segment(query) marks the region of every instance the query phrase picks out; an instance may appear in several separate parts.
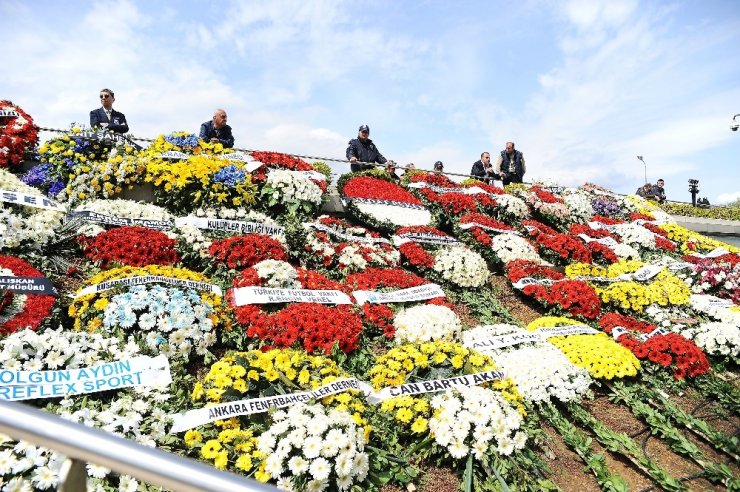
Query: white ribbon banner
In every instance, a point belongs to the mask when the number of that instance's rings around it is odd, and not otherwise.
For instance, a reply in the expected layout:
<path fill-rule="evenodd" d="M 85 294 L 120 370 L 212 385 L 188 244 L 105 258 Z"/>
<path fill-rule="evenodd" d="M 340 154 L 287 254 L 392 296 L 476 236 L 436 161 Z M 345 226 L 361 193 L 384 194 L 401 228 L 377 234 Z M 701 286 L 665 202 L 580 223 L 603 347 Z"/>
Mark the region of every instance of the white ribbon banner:
<path fill-rule="evenodd" d="M 525 277 L 511 284 L 513 287 L 520 290 L 529 285 L 541 285 L 550 286 L 557 282 L 551 279 L 539 279 L 531 277 Z"/>
<path fill-rule="evenodd" d="M 222 292 L 219 286 L 203 282 L 160 276 L 136 276 L 103 282 L 86 287 L 76 293 L 73 298 L 78 298 L 90 294 L 106 291 L 121 286 L 131 286 L 142 285 L 150 283 L 162 283 L 204 291 L 215 293 L 220 296 Z"/>
<path fill-rule="evenodd" d="M 262 234 L 273 236 L 285 236 L 285 228 L 281 226 L 271 225 L 263 223 L 234 220 L 203 217 L 186 216 L 177 218 L 175 221 L 176 226 L 191 225 L 200 229 L 234 232 L 241 234 L 249 234 L 253 233 Z"/>
<path fill-rule="evenodd" d="M 669 332 L 664 329 L 660 327 L 659 327 L 647 334 L 642 334 L 637 336 L 637 339 L 643 342 L 644 342 L 653 337 L 657 335 L 665 335 L 669 333 Z"/>
<path fill-rule="evenodd" d="M 18 371 L 0 370 L 0 399 L 13 401 L 43 398 L 54 398 L 91 393 L 135 386 L 166 386 L 172 382 L 168 360 L 164 354 L 153 358 L 142 356 L 129 359 L 105 363 L 86 368 L 51 371 Z"/>
<path fill-rule="evenodd" d="M 14 110 L 0 109 L 0 118 L 17 118 L 21 115 L 16 111 Z"/>
<path fill-rule="evenodd" d="M 193 156 L 179 151 L 166 151 L 159 155 L 154 157 L 156 158 L 172 160 L 184 160 L 188 159 Z"/>
<path fill-rule="evenodd" d="M 488 371 L 450 378 L 434 380 L 421 381 L 414 383 L 407 383 L 399 386 L 387 387 L 377 392 L 374 392 L 368 395 L 368 402 L 375 404 L 394 397 L 438 392 L 457 387 L 464 386 L 476 386 L 488 382 L 500 381 L 505 377 L 504 373 L 500 371 L 492 370 Z"/>
<path fill-rule="evenodd" d="M 353 304 L 348 295 L 338 290 L 285 289 L 250 286 L 248 287 L 241 287 L 232 289 L 235 305 L 240 306 L 252 304 L 290 303 L 300 303 L 341 304 Z"/>
<path fill-rule="evenodd" d="M 365 291 L 363 290 L 353 291 L 353 295 L 356 299 L 357 303 L 361 305 L 367 302 L 376 304 L 387 303 L 397 303 L 417 301 L 430 299 L 438 297 L 445 297 L 444 292 L 438 284 L 432 283 L 410 288 L 397 290 L 392 292 Z"/>
<path fill-rule="evenodd" d="M 614 340 L 616 340 L 622 335 L 630 332 L 625 327 L 617 326 L 615 326 L 612 330 L 611 334 Z"/>
<path fill-rule="evenodd" d="M 474 222 L 468 222 L 460 225 L 460 229 L 466 230 L 471 228 L 476 227 L 486 230 L 499 233 L 505 233 L 512 234 L 520 236 L 522 234 L 518 231 L 509 229 L 502 229 L 481 224 Z"/>
<path fill-rule="evenodd" d="M 487 337 L 476 338 L 462 343 L 465 347 L 479 351 L 484 353 L 491 350 L 512 346 L 524 343 L 539 342 L 544 340 L 537 332 L 531 332 L 529 333 L 516 333 Z"/>
<path fill-rule="evenodd" d="M 173 425 L 169 432 L 180 432 L 218 420 L 225 420 L 233 417 L 266 412 L 271 408 L 280 408 L 315 399 L 319 399 L 350 390 L 358 390 L 366 393 L 370 390 L 367 384 L 354 378 L 345 378 L 322 386 L 312 391 L 256 398 L 220 404 L 172 415 Z"/>
<path fill-rule="evenodd" d="M 599 331 L 586 325 L 569 325 L 571 326 L 555 327 L 548 327 L 540 328 L 536 330 L 547 338 L 558 336 L 565 336 L 583 334 L 591 335 L 600 333 Z"/>
<path fill-rule="evenodd" d="M 582 233 L 582 234 L 577 235 L 587 243 L 592 242 L 596 242 L 611 248 L 615 247 L 620 243 L 613 238 L 608 236 L 603 238 L 592 238 L 587 235 Z"/>
<path fill-rule="evenodd" d="M 423 243 L 443 245 L 456 245 L 460 243 L 454 237 L 425 233 L 404 233 L 394 237 L 394 244 L 400 245 L 408 241 Z"/>
<path fill-rule="evenodd" d="M 364 237 L 345 234 L 333 228 L 320 223 L 304 223 L 304 226 L 316 229 L 346 240 L 354 242 L 375 243 L 381 243 L 390 244 L 389 240 L 384 238 Z"/>
<path fill-rule="evenodd" d="M 0 202 L 10 203 L 37 208 L 66 212 L 66 208 L 63 206 L 43 196 L 37 195 L 33 195 L 15 191 L 0 189 Z"/>
<path fill-rule="evenodd" d="M 707 258 L 713 258 L 724 255 L 730 253 L 730 251 L 722 247 L 718 247 L 713 250 L 705 255 L 700 253 L 692 253 L 691 256 L 692 256 L 704 259 Z"/>

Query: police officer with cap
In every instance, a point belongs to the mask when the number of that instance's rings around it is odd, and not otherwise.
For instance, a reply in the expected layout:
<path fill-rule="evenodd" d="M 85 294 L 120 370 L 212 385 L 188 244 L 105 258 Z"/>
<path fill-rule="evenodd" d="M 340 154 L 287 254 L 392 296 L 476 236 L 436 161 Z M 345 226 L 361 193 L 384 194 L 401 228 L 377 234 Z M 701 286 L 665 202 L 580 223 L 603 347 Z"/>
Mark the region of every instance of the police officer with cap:
<path fill-rule="evenodd" d="M 361 163 L 375 163 L 384 164 L 388 160 L 382 155 L 369 137 L 370 128 L 366 125 L 361 125 L 358 130 L 358 137 L 349 141 L 346 153 L 346 157 L 351 163 L 351 171 L 355 172 L 373 168 L 372 164 L 359 164 Z"/>

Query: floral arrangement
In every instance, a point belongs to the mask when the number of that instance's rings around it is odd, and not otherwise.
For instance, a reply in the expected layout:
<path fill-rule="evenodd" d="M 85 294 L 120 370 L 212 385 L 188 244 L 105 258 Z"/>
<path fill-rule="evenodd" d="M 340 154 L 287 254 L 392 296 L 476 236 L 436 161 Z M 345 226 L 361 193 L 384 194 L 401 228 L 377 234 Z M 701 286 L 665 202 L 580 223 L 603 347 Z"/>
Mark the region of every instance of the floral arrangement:
<path fill-rule="evenodd" d="M 7 114 L 12 114 L 12 116 L 6 116 L 0 115 L 0 168 L 8 168 L 18 165 L 23 159 L 28 152 L 35 148 L 38 140 L 38 132 L 32 118 L 22 109 L 18 106 L 7 100 L 0 100 L 0 112 Z"/>
<path fill-rule="evenodd" d="M 188 158 L 172 161 L 154 157 L 144 157 L 142 161 L 146 163 L 146 172 L 145 181 L 153 183 L 157 201 L 173 212 L 189 211 L 196 207 L 219 207 L 224 206 L 237 207 L 254 203 L 257 189 L 243 162 L 230 160 L 216 155 L 199 154 Z"/>
<path fill-rule="evenodd" d="M 525 285 L 521 288 L 523 294 L 534 298 L 544 306 L 553 310 L 558 314 L 568 313 L 574 316 L 578 316 L 588 319 L 596 319 L 601 312 L 601 301 L 593 288 L 583 281 L 565 279 L 564 275 L 552 269 L 528 260 L 514 260 L 506 265 L 506 273 L 511 283 L 515 284 L 526 277 L 545 280 Z"/>
<path fill-rule="evenodd" d="M 50 315 L 56 299 L 53 295 L 30 293 L 22 293 L 0 288 L 0 335 L 6 335 L 27 328 L 35 331 Z M 11 256 L 0 255 L 0 277 L 45 277 L 41 272 L 22 259 Z"/>
<path fill-rule="evenodd" d="M 361 173 L 352 173 L 341 176 L 336 187 L 346 204 L 346 211 L 362 223 L 379 230 L 387 232 L 395 231 L 398 227 L 411 226 L 434 226 L 437 220 L 423 204 L 419 199 L 396 183 L 381 176 L 374 176 Z"/>
<path fill-rule="evenodd" d="M 490 263 L 499 267 L 516 259 L 528 259 L 534 261 L 541 261 L 534 246 L 511 227 L 503 223 L 480 214 L 466 214 L 454 225 L 457 236 L 473 247 Z"/>
<path fill-rule="evenodd" d="M 205 401 L 207 405 L 267 396 L 312 390 L 349 376 L 339 369 L 334 361 L 324 357 L 309 355 L 300 350 L 276 349 L 267 351 L 231 352 L 212 365 L 204 378 L 195 384 L 192 394 L 193 402 Z M 187 432 L 184 437 L 186 444 L 193 454 L 212 463 L 219 469 L 231 469 L 237 472 L 252 474 L 259 480 L 265 482 L 274 476 L 278 458 L 268 459 L 274 447 L 270 445 L 270 436 L 277 439 L 283 432 L 284 413 L 275 412 L 269 418 L 272 422 L 265 438 L 261 438 L 252 425 L 253 419 L 260 423 L 264 421 L 263 415 L 235 417 L 205 425 Z M 344 392 L 322 398 L 316 402 L 324 406 L 332 416 L 346 420 L 334 412 L 351 414 L 352 421 L 361 428 L 363 439 L 368 437 L 370 429 L 365 418 L 366 407 L 357 390 L 350 389 Z M 306 470 L 296 460 L 289 460 L 287 468 L 298 482 L 291 481 L 295 485 L 303 479 L 303 472 L 310 472 L 310 464 Z M 303 437 L 303 449 L 314 449 L 315 440 L 307 432 Z M 305 420 L 300 417 L 292 420 L 295 425 L 306 425 Z M 288 434 L 290 439 L 297 439 L 298 432 Z M 298 410 L 289 410 L 287 414 L 294 415 Z M 356 471 L 361 468 L 362 462 L 358 462 Z M 303 406 L 293 406 L 302 410 Z"/>
<path fill-rule="evenodd" d="M 375 392 L 387 387 L 426 380 L 448 378 L 493 370 L 497 368 L 491 358 L 452 342 L 441 341 L 416 344 L 406 344 L 392 349 L 378 358 L 374 366 L 369 370 L 368 375 Z M 404 395 L 383 400 L 380 406 L 380 411 L 391 415 L 400 435 L 410 438 L 427 433 L 429 429 L 429 420 L 432 414 L 429 402 L 429 392 L 416 396 Z M 500 392 L 506 402 L 515 406 L 520 414 L 524 413 L 520 394 L 511 379 L 505 379 L 491 382 L 484 385 Z"/>
<path fill-rule="evenodd" d="M 0 251 L 6 251 L 14 249 L 38 249 L 57 235 L 55 229 L 61 226 L 63 215 L 61 211 L 57 210 L 41 208 L 0 201 Z M 4 168 L 0 168 L 0 189 L 6 191 L 17 192 L 34 196 L 39 203 L 45 198 L 35 189 L 23 183 L 19 179 Z"/>
<path fill-rule="evenodd" d="M 529 217 L 529 208 L 523 200 L 511 194 L 506 193 L 496 196 L 496 202 L 498 206 L 495 216 L 498 220 L 508 223 L 514 223 L 526 218 Z"/>
<path fill-rule="evenodd" d="M 462 333 L 463 344 L 468 347 L 479 346 L 478 351 L 491 357 L 506 375 L 512 379 L 525 399 L 532 402 L 547 401 L 554 398 L 564 402 L 577 400 L 588 393 L 591 379 L 586 369 L 574 365 L 554 346 L 543 341 L 529 341 L 506 347 L 490 348 L 485 346 L 486 341 L 494 337 L 504 337 L 508 335 L 521 335 L 527 331 L 514 325 L 499 324 L 479 326 Z"/>
<path fill-rule="evenodd" d="M 104 151 L 103 157 L 93 160 L 93 158 L 77 163 L 73 163 L 68 175 L 62 176 L 67 183 L 66 187 L 56 195 L 58 199 L 74 205 L 84 201 L 99 198 L 111 198 L 123 192 L 124 188 L 132 189 L 133 185 L 143 182 L 145 168 L 139 161 L 134 148 L 127 145 L 121 145 L 109 151 L 101 146 L 101 150 L 95 149 L 98 144 L 80 140 L 85 143 L 77 143 L 76 146 L 92 145 L 94 152 Z M 54 184 L 48 192 L 53 193 Z M 78 159 L 83 160 L 84 156 L 78 156 Z M 63 168 L 60 172 L 64 172 Z"/>
<path fill-rule="evenodd" d="M 253 177 L 256 182 L 265 182 L 269 171 L 278 169 L 282 170 L 297 171 L 301 172 L 312 171 L 315 169 L 312 165 L 292 155 L 275 152 L 267 152 L 255 151 L 250 153 L 251 157 L 263 165 L 253 172 Z M 323 193 L 326 191 L 326 180 L 319 180 L 314 182 L 321 187 Z"/>
<path fill-rule="evenodd" d="M 691 269 L 692 285 L 691 289 L 693 294 L 707 294 L 714 295 L 721 298 L 727 298 L 732 299 L 734 304 L 740 304 L 740 263 L 738 255 L 726 255 L 716 258 L 707 258 L 695 260 L 694 265 Z"/>
<path fill-rule="evenodd" d="M 458 339 L 462 325 L 461 320 L 449 307 L 438 305 L 419 305 L 403 309 L 394 315 L 393 322 L 396 329 L 395 340 L 399 343 L 417 343 L 433 341 L 453 341 Z"/>
<path fill-rule="evenodd" d="M 578 239 L 570 234 L 558 233 L 543 224 L 536 223 L 537 225 L 529 224 L 537 221 L 523 221 L 524 228 L 528 226 L 528 232 L 538 248 L 539 255 L 546 260 L 554 263 L 564 265 L 568 263 L 572 260 L 584 263 L 592 263 L 591 251 Z"/>
<path fill-rule="evenodd" d="M 231 152 L 230 148 L 226 150 L 220 142 L 214 144 L 202 140 L 196 135 L 186 131 L 174 131 L 167 135 L 161 134 L 145 149 L 141 153 L 142 157 L 146 159 L 156 159 L 164 153 L 172 151 L 181 152 L 190 155 L 206 154 L 211 155 L 219 155 Z"/>
<path fill-rule="evenodd" d="M 613 217 L 617 217 L 623 213 L 621 209 L 618 204 L 611 200 L 607 198 L 603 197 L 597 197 L 592 200 L 592 208 L 595 213 L 602 216 Z"/>
<path fill-rule="evenodd" d="M 320 351 L 329 354 L 336 343 L 343 352 L 347 353 L 357 349 L 363 328 L 361 319 L 350 305 L 329 306 L 315 303 L 299 303 L 291 304 L 279 303 L 268 307 L 250 304 L 234 307 L 238 323 L 247 329 L 247 335 L 269 343 L 277 347 L 290 347 L 298 343 L 308 352 Z M 342 290 L 342 285 L 316 272 L 300 268 L 296 269 L 286 262 L 277 260 L 264 260 L 244 270 L 233 279 L 234 288 L 257 286 L 277 288 L 320 290 Z"/>
<path fill-rule="evenodd" d="M 137 202 L 132 200 L 116 199 L 98 199 L 81 203 L 72 210 L 72 215 L 91 212 L 109 217 L 123 219 L 145 219 L 162 225 L 166 223 L 174 223 L 175 217 L 163 208 L 153 204 Z M 77 229 L 77 234 L 89 237 L 94 237 L 113 226 L 119 225 L 108 224 L 102 221 L 80 219 L 82 223 Z"/>
<path fill-rule="evenodd" d="M 599 324 L 606 333 L 611 334 L 617 342 L 631 350 L 640 361 L 649 361 L 663 367 L 670 367 L 674 376 L 678 379 L 682 379 L 686 377 L 695 377 L 706 373 L 710 370 L 710 366 L 703 351 L 692 342 L 679 334 L 667 332 L 659 333 L 656 326 L 618 313 L 608 313 L 600 318 Z"/>
<path fill-rule="evenodd" d="M 596 379 L 605 379 L 622 378 L 636 375 L 640 367 L 639 360 L 626 348 L 618 344 L 607 335 L 603 333 L 593 334 L 576 334 L 565 336 L 550 336 L 547 341 L 559 348 L 574 365 L 587 369 L 592 377 Z M 540 317 L 527 325 L 527 330 L 534 331 L 547 327 L 560 327 L 580 324 L 573 320 L 561 317 Z"/>
<path fill-rule="evenodd" d="M 488 280 L 490 273 L 482 256 L 457 242 L 447 234 L 437 229 L 424 226 L 399 228 L 394 239 L 406 264 L 442 282 L 446 282 L 458 287 L 467 288 L 471 287 L 476 288 L 486 284 Z"/>
<path fill-rule="evenodd" d="M 723 300 L 710 295 L 702 294 L 691 294 L 690 301 L 691 308 L 695 311 L 706 315 L 712 319 L 733 325 L 740 326 L 740 307 L 734 305 L 728 300 Z"/>
<path fill-rule="evenodd" d="M 193 350 L 199 355 L 204 355 L 209 347 L 216 341 L 216 330 L 230 328 L 222 297 L 215 291 L 199 291 L 176 282 L 181 280 L 199 282 L 207 286 L 207 278 L 200 274 L 189 270 L 167 266 L 150 265 L 142 267 L 121 267 L 101 272 L 84 282 L 83 286 L 94 286 L 106 282 L 138 277 L 156 276 L 172 279 L 172 284 L 156 282 L 130 286 L 120 283 L 107 290 L 87 293 L 80 290 L 69 308 L 69 315 L 74 318 L 74 329 L 93 331 L 99 330 L 132 333 L 154 353 L 163 353 L 168 356 L 178 354 L 188 357 Z"/>
<path fill-rule="evenodd" d="M 558 229 L 564 228 L 571 221 L 569 208 L 563 202 L 563 200 L 538 186 L 533 186 L 528 189 L 516 189 L 515 194 L 519 196 L 526 204 L 529 208 L 532 215 Z"/>
<path fill-rule="evenodd" d="M 290 213 L 300 212 L 304 214 L 311 215 L 321 203 L 324 190 L 306 175 L 293 171 L 281 169 L 271 169 L 260 192 L 260 197 L 265 208 L 277 213 L 284 210 Z"/>
<path fill-rule="evenodd" d="M 111 267 L 111 265 L 140 267 L 150 265 L 173 265 L 181 260 L 176 250 L 177 241 L 169 237 L 161 231 L 135 226 L 123 226 L 100 233 L 93 237 L 80 236 L 79 240 L 84 249 L 84 256 L 98 264 L 104 269 Z"/>
<path fill-rule="evenodd" d="M 724 357 L 736 365 L 740 360 L 740 328 L 738 324 L 731 324 L 719 322 L 704 322 L 697 325 L 683 327 L 678 329 L 678 333 L 683 337 L 692 341 L 708 354 L 719 357 Z"/>
<path fill-rule="evenodd" d="M 660 226 L 668 235 L 669 239 L 679 244 L 680 251 L 684 254 L 698 252 L 708 252 L 718 248 L 723 248 L 732 253 L 740 253 L 740 248 L 725 243 L 703 235 L 676 224 L 669 223 Z"/>
<path fill-rule="evenodd" d="M 523 419 L 510 404 L 498 393 L 489 389 L 473 386 L 450 390 L 436 396 L 430 402 L 434 414 L 429 420 L 429 429 L 435 443 L 445 448 L 453 459 L 463 459 L 470 453 L 479 461 L 494 448 L 499 455 L 511 455 L 513 451 L 524 448 L 527 438 L 526 432 L 520 429 Z"/>
<path fill-rule="evenodd" d="M 588 194 L 578 190 L 574 192 L 564 194 L 562 199 L 567 208 L 568 208 L 571 220 L 576 223 L 585 223 L 594 213 L 592 202 Z"/>
<path fill-rule="evenodd" d="M 282 261 L 287 261 L 288 257 L 286 249 L 281 242 L 267 235 L 261 234 L 248 234 L 246 235 L 239 235 L 212 241 L 208 249 L 209 256 L 217 262 L 225 265 L 231 269 L 244 269 L 268 259 Z"/>
<path fill-rule="evenodd" d="M 211 257 L 209 250 L 213 242 L 250 231 L 262 231 L 285 246 L 286 240 L 283 227 L 276 221 L 263 213 L 241 207 L 233 208 L 217 207 L 215 208 L 196 208 L 189 216 L 176 219 L 175 228 L 183 261 L 194 266 L 207 266 L 203 263 L 210 263 Z M 233 221 L 224 224 L 220 229 L 217 224 L 225 221 Z M 214 222 L 212 226 L 208 226 L 210 221 Z"/>
<path fill-rule="evenodd" d="M 303 224 L 306 231 L 306 238 L 301 237 L 302 241 L 301 247 L 305 252 L 301 257 L 306 266 L 325 269 L 328 273 L 335 272 L 343 275 L 363 270 L 368 267 L 396 267 L 400 260 L 400 254 L 389 242 L 378 234 L 362 227 L 352 225 L 345 220 L 328 216 L 321 216 L 313 223 Z"/>
<path fill-rule="evenodd" d="M 268 430 L 258 437 L 258 449 L 265 457 L 265 471 L 284 490 L 304 489 L 309 490 L 323 490 L 331 487 L 341 491 L 349 490 L 352 485 L 363 482 L 367 477 L 369 469 L 369 455 L 364 451 L 365 441 L 364 431 L 359 428 L 349 413 L 336 410 L 327 412 L 322 405 L 308 405 L 300 403 L 291 407 L 288 411 L 277 411 L 271 415 L 272 423 Z"/>
<path fill-rule="evenodd" d="M 662 306 L 688 304 L 690 293 L 687 285 L 666 269 L 662 269 L 659 273 L 648 282 L 644 283 L 628 280 L 612 281 L 603 286 L 593 285 L 603 304 L 610 305 L 615 309 L 641 313 L 648 304 L 656 303 Z M 566 267 L 566 275 L 571 278 L 580 276 L 593 277 L 601 277 L 609 279 L 615 279 L 621 275 L 634 273 L 645 265 L 638 261 L 621 261 L 607 267 L 574 263 Z M 588 282 L 594 285 L 593 279 Z"/>

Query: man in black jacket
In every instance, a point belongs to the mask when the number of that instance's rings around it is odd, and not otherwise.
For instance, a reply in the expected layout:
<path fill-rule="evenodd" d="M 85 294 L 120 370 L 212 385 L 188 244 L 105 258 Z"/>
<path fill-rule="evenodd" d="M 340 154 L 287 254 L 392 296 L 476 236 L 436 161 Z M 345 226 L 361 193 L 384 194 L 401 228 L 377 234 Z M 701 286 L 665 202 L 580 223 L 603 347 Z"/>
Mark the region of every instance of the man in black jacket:
<path fill-rule="evenodd" d="M 109 89 L 105 88 L 100 91 L 100 100 L 103 107 L 90 111 L 90 127 L 102 127 L 114 132 L 122 134 L 127 133 L 129 130 L 124 114 L 113 109 L 112 105 L 115 100 L 113 92 Z"/>
<path fill-rule="evenodd" d="M 227 123 L 227 113 L 222 109 L 217 109 L 214 114 L 211 121 L 204 122 L 200 128 L 199 138 L 210 143 L 221 143 L 224 148 L 233 148 L 234 144 L 234 139 L 231 127 L 225 123 Z"/>
<path fill-rule="evenodd" d="M 523 177 L 526 171 L 526 166 L 523 154 L 519 151 L 515 149 L 515 144 L 507 141 L 505 150 L 501 151 L 497 159 L 495 167 L 495 172 L 500 175 L 502 181 L 505 186 L 511 183 L 522 183 Z"/>
<path fill-rule="evenodd" d="M 370 128 L 366 125 L 361 125 L 358 130 L 358 137 L 349 141 L 346 151 L 346 157 L 351 163 L 351 171 L 355 172 L 373 168 L 372 164 L 359 164 L 362 163 L 375 163 L 384 164 L 388 160 L 382 155 L 369 137 Z"/>
<path fill-rule="evenodd" d="M 483 152 L 480 159 L 473 164 L 471 171 L 471 175 L 486 183 L 490 183 L 491 181 L 501 179 L 496 173 L 491 163 L 489 152 Z"/>

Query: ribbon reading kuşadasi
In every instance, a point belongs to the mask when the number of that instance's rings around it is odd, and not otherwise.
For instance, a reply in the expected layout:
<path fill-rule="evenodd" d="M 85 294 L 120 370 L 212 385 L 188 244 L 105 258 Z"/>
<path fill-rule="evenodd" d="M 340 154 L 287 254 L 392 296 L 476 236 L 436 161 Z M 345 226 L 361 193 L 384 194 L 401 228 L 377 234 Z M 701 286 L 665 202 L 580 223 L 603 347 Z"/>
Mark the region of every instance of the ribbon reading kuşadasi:
<path fill-rule="evenodd" d="M 78 298 L 87 295 L 110 290 L 117 287 L 142 285 L 150 283 L 162 283 L 214 293 L 220 296 L 222 292 L 220 287 L 209 283 L 163 276 L 135 276 L 103 282 L 86 287 L 76 293 L 73 297 Z"/>
<path fill-rule="evenodd" d="M 546 327 L 540 328 L 536 331 L 547 338 L 558 336 L 566 336 L 582 334 L 592 335 L 600 333 L 599 331 L 586 325 L 568 325 L 570 326 L 554 327 Z"/>

